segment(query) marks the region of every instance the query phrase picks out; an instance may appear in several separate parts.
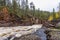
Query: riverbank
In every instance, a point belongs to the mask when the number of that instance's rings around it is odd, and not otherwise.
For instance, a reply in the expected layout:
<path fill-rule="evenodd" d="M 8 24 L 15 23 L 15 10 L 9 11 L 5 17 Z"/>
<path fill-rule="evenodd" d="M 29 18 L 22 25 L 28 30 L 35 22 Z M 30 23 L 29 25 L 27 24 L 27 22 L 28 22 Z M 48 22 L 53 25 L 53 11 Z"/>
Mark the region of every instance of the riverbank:
<path fill-rule="evenodd" d="M 51 31 L 48 33 L 50 36 L 50 38 L 49 36 L 50 40 L 60 40 L 60 29 L 50 28 L 47 29 Z"/>

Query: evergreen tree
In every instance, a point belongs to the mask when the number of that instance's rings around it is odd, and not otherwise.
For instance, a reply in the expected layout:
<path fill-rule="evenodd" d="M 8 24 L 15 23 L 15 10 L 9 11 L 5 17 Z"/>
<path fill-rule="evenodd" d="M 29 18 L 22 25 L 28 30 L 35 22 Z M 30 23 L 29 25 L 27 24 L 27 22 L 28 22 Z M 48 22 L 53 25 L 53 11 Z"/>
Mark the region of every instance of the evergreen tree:
<path fill-rule="evenodd" d="M 12 6 L 11 1 L 12 0 L 6 0 L 6 6 L 11 7 Z"/>
<path fill-rule="evenodd" d="M 33 2 L 31 2 L 30 5 L 31 10 L 33 11 L 32 14 L 34 17 L 35 11 L 35 6 Z"/>
<path fill-rule="evenodd" d="M 53 7 L 53 19 L 55 20 L 56 19 L 55 14 L 55 9 Z"/>
<path fill-rule="evenodd" d="M 38 7 L 38 15 L 37 13 L 38 18 L 42 17 L 40 15 L 40 9 Z"/>
<path fill-rule="evenodd" d="M 34 15 L 35 13 L 35 6 L 33 4 L 33 16 L 36 16 Z"/>
<path fill-rule="evenodd" d="M 2 5 L 2 1 L 0 0 L 0 7 Z"/>
<path fill-rule="evenodd" d="M 60 2 L 59 4 L 59 13 L 60 11 Z"/>
<path fill-rule="evenodd" d="M 33 5 L 34 5 L 32 1 L 30 4 L 30 9 L 33 10 Z"/>
<path fill-rule="evenodd" d="M 18 0 L 18 5 L 20 9 L 20 0 Z"/>
<path fill-rule="evenodd" d="M 26 4 L 25 15 L 27 15 L 29 7 L 28 6 L 28 0 L 26 0 Z"/>
<path fill-rule="evenodd" d="M 25 0 L 21 0 L 21 7 L 23 10 L 24 8 L 25 10 L 26 4 Z"/>
<path fill-rule="evenodd" d="M 18 6 L 16 0 L 13 0 L 13 9 L 14 13 L 17 13 L 17 8 Z"/>
<path fill-rule="evenodd" d="M 6 0 L 1 1 L 3 2 L 3 6 L 6 6 Z"/>
<path fill-rule="evenodd" d="M 59 9 L 59 13 L 58 11 L 59 14 L 60 15 L 60 4 L 59 2 L 59 8 L 58 6 Z M 60 19 L 60 17 L 59 15 L 59 17 Z"/>
<path fill-rule="evenodd" d="M 6 0 L 0 0 L 0 5 L 2 6 L 6 6 Z"/>

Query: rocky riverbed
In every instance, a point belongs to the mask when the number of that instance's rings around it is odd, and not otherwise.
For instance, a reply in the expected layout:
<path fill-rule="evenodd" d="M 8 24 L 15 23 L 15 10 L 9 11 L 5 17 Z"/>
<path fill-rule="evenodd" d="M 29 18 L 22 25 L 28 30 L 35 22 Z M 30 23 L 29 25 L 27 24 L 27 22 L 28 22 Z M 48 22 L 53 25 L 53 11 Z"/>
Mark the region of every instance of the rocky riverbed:
<path fill-rule="evenodd" d="M 50 36 L 50 40 L 60 40 L 60 29 L 53 29 L 55 28 L 51 29 L 49 27 L 50 32 L 48 33 Z"/>
<path fill-rule="evenodd" d="M 0 40 L 60 40 L 60 30 L 59 29 L 55 29 L 51 28 L 42 27 L 42 24 L 40 24 L 38 25 L 27 26 L 23 26 L 11 27 L 0 27 Z"/>

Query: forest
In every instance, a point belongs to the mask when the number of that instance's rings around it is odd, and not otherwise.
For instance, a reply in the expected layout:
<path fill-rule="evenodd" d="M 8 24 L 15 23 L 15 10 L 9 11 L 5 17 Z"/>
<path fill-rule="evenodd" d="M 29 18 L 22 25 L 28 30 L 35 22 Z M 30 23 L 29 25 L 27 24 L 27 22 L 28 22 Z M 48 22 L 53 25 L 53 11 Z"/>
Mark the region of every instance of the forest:
<path fill-rule="evenodd" d="M 54 7 L 53 10 L 52 8 L 53 12 L 45 11 L 40 10 L 40 8 L 36 9 L 34 3 L 32 1 L 29 5 L 28 2 L 28 0 L 0 0 L 0 26 L 13 26 L 17 25 L 15 26 L 22 25 L 27 25 L 38 24 L 42 24 L 46 21 L 52 22 L 50 21 L 53 20 L 58 20 L 60 18 L 59 13 L 60 15 L 59 11 L 57 12 L 56 13 Z"/>

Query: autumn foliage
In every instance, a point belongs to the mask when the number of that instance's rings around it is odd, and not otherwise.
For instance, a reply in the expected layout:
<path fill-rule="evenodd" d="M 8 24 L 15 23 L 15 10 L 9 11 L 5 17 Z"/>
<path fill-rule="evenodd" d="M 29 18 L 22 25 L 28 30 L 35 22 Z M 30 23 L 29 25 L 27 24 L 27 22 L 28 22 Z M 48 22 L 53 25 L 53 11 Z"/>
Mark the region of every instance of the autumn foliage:
<path fill-rule="evenodd" d="M 4 14 L 3 17 L 4 15 L 3 19 L 6 21 L 10 20 L 9 19 L 8 9 L 5 7 L 2 9 L 2 13 Z"/>

